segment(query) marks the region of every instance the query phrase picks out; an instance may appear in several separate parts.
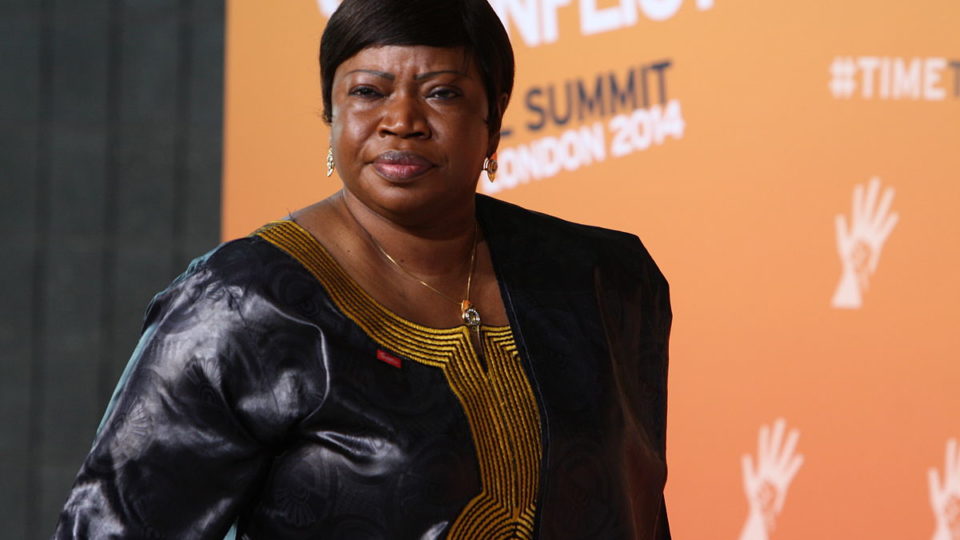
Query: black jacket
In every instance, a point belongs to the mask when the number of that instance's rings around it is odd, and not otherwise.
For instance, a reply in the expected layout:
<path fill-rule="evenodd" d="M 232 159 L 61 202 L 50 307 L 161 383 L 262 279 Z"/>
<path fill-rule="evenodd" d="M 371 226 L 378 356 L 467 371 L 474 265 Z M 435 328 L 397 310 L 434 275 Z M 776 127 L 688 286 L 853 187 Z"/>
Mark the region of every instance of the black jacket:
<path fill-rule="evenodd" d="M 408 361 L 400 371 L 373 360 L 382 348 L 342 313 L 302 263 L 257 235 L 224 244 L 198 260 L 150 304 L 141 341 L 120 382 L 93 447 L 82 468 L 60 518 L 55 538 L 220 538 L 237 521 L 241 538 L 444 538 L 447 526 L 480 487 L 470 427 L 457 399 L 436 369 Z M 664 503 L 667 345 L 671 319 L 667 283 L 636 236 L 567 222 L 478 195 L 477 214 L 488 243 L 518 352 L 540 412 L 542 456 L 534 538 L 669 539 Z"/>

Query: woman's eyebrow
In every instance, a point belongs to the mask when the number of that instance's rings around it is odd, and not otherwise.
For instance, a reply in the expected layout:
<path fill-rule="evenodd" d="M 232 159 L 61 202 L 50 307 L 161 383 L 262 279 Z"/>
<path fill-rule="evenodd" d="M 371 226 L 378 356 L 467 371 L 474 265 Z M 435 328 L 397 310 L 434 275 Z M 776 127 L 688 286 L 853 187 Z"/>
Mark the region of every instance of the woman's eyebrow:
<path fill-rule="evenodd" d="M 374 70 L 366 69 L 356 69 L 348 72 L 345 74 L 350 74 L 359 72 L 368 73 L 373 75 L 391 80 L 393 80 L 397 77 L 391 73 Z"/>
<path fill-rule="evenodd" d="M 454 74 L 460 76 L 467 77 L 467 74 L 463 72 L 454 70 L 441 70 L 439 71 L 435 71 L 419 74 L 414 77 L 414 80 L 418 81 L 434 77 L 439 75 L 446 74 Z"/>
<path fill-rule="evenodd" d="M 461 71 L 453 70 L 439 70 L 418 74 L 414 78 L 414 80 L 419 81 L 431 78 L 440 75 L 447 74 L 451 74 L 466 77 L 469 75 Z M 376 70 L 366 69 L 355 69 L 346 73 L 349 74 L 360 72 L 369 74 L 390 80 L 395 80 L 396 76 L 391 73 Z"/>

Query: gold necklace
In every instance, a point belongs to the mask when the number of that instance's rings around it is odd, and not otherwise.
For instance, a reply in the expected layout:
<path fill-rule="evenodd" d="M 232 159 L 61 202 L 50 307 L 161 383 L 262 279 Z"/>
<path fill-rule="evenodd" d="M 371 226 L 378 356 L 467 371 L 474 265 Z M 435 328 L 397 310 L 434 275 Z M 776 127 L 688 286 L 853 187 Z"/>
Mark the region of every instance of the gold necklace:
<path fill-rule="evenodd" d="M 478 330 L 482 323 L 480 314 L 469 299 L 472 285 L 472 279 L 475 269 L 476 255 L 478 246 L 479 228 L 475 221 L 473 244 L 471 255 L 464 299 L 458 301 L 434 287 L 405 268 L 388 253 L 372 235 L 359 221 L 350 209 L 346 201 L 342 199 L 344 207 L 353 220 L 366 235 L 370 241 L 386 259 L 396 267 L 399 271 L 428 289 L 447 300 L 452 302 L 460 307 L 461 320 L 472 330 Z"/>

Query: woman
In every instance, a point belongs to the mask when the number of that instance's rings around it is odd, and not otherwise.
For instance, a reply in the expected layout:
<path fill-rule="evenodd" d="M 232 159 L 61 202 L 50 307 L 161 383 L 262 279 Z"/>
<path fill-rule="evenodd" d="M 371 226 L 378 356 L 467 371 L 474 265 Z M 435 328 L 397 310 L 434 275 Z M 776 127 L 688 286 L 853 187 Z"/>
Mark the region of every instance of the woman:
<path fill-rule="evenodd" d="M 663 504 L 666 361 L 670 314 L 666 282 L 638 240 L 631 235 L 568 223 L 475 194 L 481 168 L 493 181 L 500 124 L 513 84 L 513 59 L 507 35 L 495 13 L 483 0 L 347 0 L 330 20 L 322 38 L 320 57 L 325 118 L 332 126 L 327 172 L 337 171 L 345 186 L 339 193 L 201 257 L 150 305 L 144 332 L 61 516 L 57 538 L 220 538 L 234 522 L 241 538 L 670 538 Z"/>

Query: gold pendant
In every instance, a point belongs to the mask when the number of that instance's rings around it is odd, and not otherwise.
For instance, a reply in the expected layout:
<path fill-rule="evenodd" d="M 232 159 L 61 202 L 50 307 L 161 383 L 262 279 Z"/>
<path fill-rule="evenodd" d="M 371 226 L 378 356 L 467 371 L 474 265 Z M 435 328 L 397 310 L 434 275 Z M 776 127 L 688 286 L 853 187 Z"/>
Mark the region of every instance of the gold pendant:
<path fill-rule="evenodd" d="M 479 312 L 474 308 L 469 300 L 463 300 L 461 303 L 461 317 L 465 325 L 471 328 L 478 328 L 481 324 L 481 318 Z"/>
<path fill-rule="evenodd" d="M 461 303 L 461 316 L 464 324 L 468 327 L 471 345 L 482 369 L 486 372 L 487 368 L 486 360 L 483 348 L 481 333 L 481 318 L 479 313 L 472 305 L 470 301 L 465 299 Z"/>

